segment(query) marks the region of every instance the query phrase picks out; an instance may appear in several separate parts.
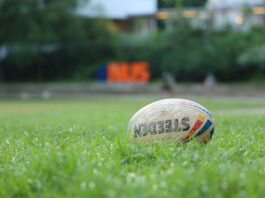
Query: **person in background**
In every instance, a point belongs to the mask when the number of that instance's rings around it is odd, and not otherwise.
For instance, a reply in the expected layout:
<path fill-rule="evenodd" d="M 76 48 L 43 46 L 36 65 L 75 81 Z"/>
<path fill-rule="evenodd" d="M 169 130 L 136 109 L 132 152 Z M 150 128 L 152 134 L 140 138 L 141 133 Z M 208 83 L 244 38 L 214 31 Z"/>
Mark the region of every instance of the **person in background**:
<path fill-rule="evenodd" d="M 203 83 L 204 92 L 207 97 L 212 97 L 214 94 L 214 89 L 216 84 L 216 80 L 214 75 L 211 73 L 209 73 L 206 77 Z"/>
<path fill-rule="evenodd" d="M 173 76 L 168 72 L 163 72 L 162 77 L 162 89 L 164 93 L 171 95 L 174 93 L 174 88 L 175 84 Z"/>

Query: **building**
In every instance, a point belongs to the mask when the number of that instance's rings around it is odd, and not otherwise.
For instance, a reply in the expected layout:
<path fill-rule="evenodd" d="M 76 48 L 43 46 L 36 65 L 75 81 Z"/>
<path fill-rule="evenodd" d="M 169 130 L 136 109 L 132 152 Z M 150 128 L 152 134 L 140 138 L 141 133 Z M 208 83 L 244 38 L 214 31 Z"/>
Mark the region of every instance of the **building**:
<path fill-rule="evenodd" d="M 117 0 L 90 0 L 89 2 L 79 6 L 76 12 L 78 15 L 92 18 L 106 18 L 112 20 L 119 31 L 126 33 L 135 33 L 138 35 L 148 35 L 157 30 L 157 24 L 162 24 L 166 30 L 172 29 L 173 22 L 171 23 L 170 19 L 176 17 L 176 8 L 168 8 L 158 9 L 158 0 L 135 0 L 131 1 Z M 196 27 L 206 28 L 206 23 L 211 26 L 212 29 L 217 30 L 222 29 L 229 26 L 236 30 L 246 30 L 253 26 L 261 26 L 265 24 L 265 0 L 208 0 L 208 1 L 205 7 L 185 7 L 178 10 L 181 15 L 190 20 L 192 24 Z"/>
<path fill-rule="evenodd" d="M 211 24 L 214 29 L 221 29 L 227 26 L 229 26 L 235 29 L 244 30 L 248 29 L 253 26 L 260 26 L 265 25 L 265 0 L 209 0 L 206 6 L 206 10 L 208 14 Z"/>
<path fill-rule="evenodd" d="M 190 19 L 192 24 L 197 27 L 205 28 L 206 21 L 210 25 L 213 30 L 219 30 L 229 26 L 236 30 L 246 30 L 254 26 L 261 26 L 265 25 L 265 0 L 209 0 L 204 8 L 194 8 L 190 7 L 190 8 L 185 7 L 178 10 L 183 17 Z M 165 8 L 159 10 L 156 16 L 158 20 L 165 20 L 166 29 L 171 29 L 172 23 L 166 21 L 175 16 L 176 10 L 175 8 Z"/>
<path fill-rule="evenodd" d="M 136 33 L 142 35 L 147 35 L 151 32 L 156 31 L 156 18 L 155 18 L 157 11 L 157 0 L 135 0 L 131 1 L 117 0 L 91 0 L 87 3 L 79 6 L 76 11 L 77 15 L 93 18 L 104 18 L 111 19 L 119 30 L 126 33 Z"/>

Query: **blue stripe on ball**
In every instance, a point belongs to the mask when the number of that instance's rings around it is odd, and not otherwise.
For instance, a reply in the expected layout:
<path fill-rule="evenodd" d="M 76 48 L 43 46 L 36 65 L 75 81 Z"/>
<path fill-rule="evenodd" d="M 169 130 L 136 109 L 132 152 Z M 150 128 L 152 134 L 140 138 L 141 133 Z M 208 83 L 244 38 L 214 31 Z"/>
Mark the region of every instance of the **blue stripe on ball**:
<path fill-rule="evenodd" d="M 214 132 L 214 128 L 213 128 L 210 133 L 210 140 L 212 137 Z"/>
<path fill-rule="evenodd" d="M 204 125 L 200 130 L 195 136 L 196 137 L 201 135 L 206 131 L 207 131 L 212 124 L 213 123 L 209 120 L 208 119 Z"/>

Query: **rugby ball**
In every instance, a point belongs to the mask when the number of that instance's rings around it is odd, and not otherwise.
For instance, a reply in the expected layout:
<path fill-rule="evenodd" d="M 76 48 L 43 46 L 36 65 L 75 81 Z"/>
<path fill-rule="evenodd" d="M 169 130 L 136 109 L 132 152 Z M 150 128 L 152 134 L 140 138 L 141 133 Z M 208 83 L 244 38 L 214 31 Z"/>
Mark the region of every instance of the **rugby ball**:
<path fill-rule="evenodd" d="M 201 143 L 206 143 L 212 138 L 214 131 L 214 121 L 212 115 L 206 108 L 199 104 L 195 102 L 189 100 L 183 99 L 165 99 L 158 101 L 154 102 L 144 107 L 137 112 L 135 114 L 128 123 L 127 132 L 133 139 L 137 139 L 146 142 L 150 142 L 162 140 L 172 140 L 177 143 L 185 143 L 189 141 L 193 138 L 197 140 Z"/>

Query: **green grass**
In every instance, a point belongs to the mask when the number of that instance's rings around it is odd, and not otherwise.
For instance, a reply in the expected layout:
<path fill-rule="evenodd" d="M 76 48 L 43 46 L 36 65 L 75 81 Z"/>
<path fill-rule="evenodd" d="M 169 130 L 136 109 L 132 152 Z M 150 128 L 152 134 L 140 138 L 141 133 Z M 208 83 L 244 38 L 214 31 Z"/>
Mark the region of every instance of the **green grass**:
<path fill-rule="evenodd" d="M 245 102 L 199 101 L 213 112 L 216 123 L 216 130 L 211 142 L 206 145 L 199 145 L 194 141 L 182 146 L 169 145 L 161 143 L 149 146 L 138 145 L 130 141 L 125 133 L 127 122 L 135 111 L 152 100 L 117 99 L 113 98 L 109 101 L 105 100 L 71 101 L 51 101 L 47 102 L 35 101 L 24 102 L 12 101 L 0 101 L 0 197 L 160 197 L 247 197 L 264 197 L 265 191 L 265 115 L 226 115 L 217 113 L 219 109 L 255 108 L 265 107 L 265 103 Z"/>

